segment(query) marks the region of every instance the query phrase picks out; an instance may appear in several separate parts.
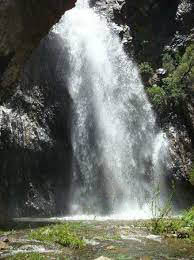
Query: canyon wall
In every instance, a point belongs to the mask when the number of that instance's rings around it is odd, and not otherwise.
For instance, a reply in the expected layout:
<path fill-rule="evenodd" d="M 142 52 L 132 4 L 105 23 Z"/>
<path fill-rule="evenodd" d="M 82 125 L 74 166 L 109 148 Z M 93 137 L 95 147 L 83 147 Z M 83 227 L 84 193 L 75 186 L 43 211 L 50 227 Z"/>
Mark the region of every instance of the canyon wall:
<path fill-rule="evenodd" d="M 1 158 L 0 169 L 0 224 L 5 224 L 10 217 L 25 216 L 50 216 L 68 213 L 68 198 L 70 189 L 72 150 L 70 137 L 71 115 L 72 100 L 69 96 L 66 85 L 57 70 L 59 64 L 65 60 L 59 58 L 64 52 L 65 46 L 61 44 L 60 36 L 53 33 L 48 33 L 52 26 L 58 22 L 63 13 L 74 6 L 75 1 L 50 1 L 21 0 L 17 1 L 3 0 L 0 4 L 0 154 Z M 192 203 L 191 199 L 194 194 L 192 183 L 193 164 L 194 130 L 194 111 L 193 54 L 194 27 L 192 18 L 194 13 L 193 0 L 160 1 L 156 0 L 142 1 L 112 0 L 100 1 L 92 0 L 91 5 L 99 9 L 110 21 L 114 21 L 119 27 L 119 34 L 125 50 L 138 63 L 144 84 L 157 118 L 158 125 L 166 132 L 170 144 L 171 168 L 167 182 L 175 181 L 177 193 L 176 202 L 182 206 L 185 201 Z M 183 96 L 177 96 L 177 91 L 167 94 L 164 79 L 169 78 L 174 82 L 170 75 L 175 75 L 183 71 L 181 79 L 177 76 L 183 88 Z M 64 65 L 65 73 L 69 73 L 68 56 Z M 178 201 L 181 196 L 183 202 Z"/>
<path fill-rule="evenodd" d="M 56 37 L 48 36 L 53 45 L 56 47 L 51 54 L 44 42 L 39 43 L 48 33 L 52 26 L 57 23 L 64 12 L 74 7 L 75 0 L 40 1 L 32 0 L 22 0 L 16 1 L 4 0 L 0 2 L 0 152 L 1 156 L 0 171 L 0 224 L 6 223 L 10 216 L 33 215 L 49 215 L 53 212 L 58 212 L 61 207 L 59 205 L 61 201 L 60 197 L 64 192 L 60 190 L 60 186 L 70 177 L 63 178 L 63 171 L 61 174 L 61 164 L 65 164 L 65 169 L 70 167 L 71 163 L 71 147 L 67 132 L 69 131 L 68 118 L 71 103 L 65 88 L 60 88 L 60 84 L 55 76 L 50 77 L 50 68 L 49 64 L 52 60 L 52 55 L 59 56 L 59 41 L 61 40 Z M 34 53 L 34 51 L 40 44 L 40 46 Z M 52 174 L 56 171 L 56 177 Z M 62 120 L 65 116 L 66 121 Z M 60 181 L 58 176 L 61 176 Z M 57 185 L 57 191 L 55 185 Z"/>
<path fill-rule="evenodd" d="M 194 184 L 194 115 L 194 25 L 193 21 L 194 11 L 194 0 L 184 0 L 168 1 L 152 0 L 146 1 L 108 0 L 105 2 L 93 0 L 90 4 L 99 9 L 108 17 L 110 21 L 114 21 L 119 27 L 119 34 L 124 47 L 127 53 L 129 53 L 138 64 L 145 88 L 156 115 L 158 126 L 163 129 L 169 138 L 170 152 L 170 160 L 171 162 L 168 183 L 176 182 L 176 202 L 180 206 L 187 202 L 193 203 L 194 188 L 192 184 Z M 182 197 L 184 202 L 179 202 Z"/>

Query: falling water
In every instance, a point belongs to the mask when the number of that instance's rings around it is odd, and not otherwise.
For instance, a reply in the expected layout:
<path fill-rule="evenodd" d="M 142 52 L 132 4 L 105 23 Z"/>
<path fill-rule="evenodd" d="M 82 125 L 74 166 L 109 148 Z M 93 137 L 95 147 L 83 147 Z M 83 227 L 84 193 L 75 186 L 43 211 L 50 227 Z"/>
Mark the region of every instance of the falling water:
<path fill-rule="evenodd" d="M 85 214 L 104 215 L 113 214 L 142 217 L 149 213 L 148 205 L 153 193 L 154 185 L 160 182 L 163 190 L 165 185 L 163 181 L 165 161 L 167 156 L 167 142 L 163 133 L 158 131 L 155 125 L 155 119 L 150 105 L 147 99 L 136 65 L 126 54 L 123 49 L 114 23 L 110 24 L 95 10 L 89 7 L 86 1 L 80 0 L 74 9 L 66 13 L 54 30 L 62 37 L 67 50 L 64 54 L 64 59 L 69 59 L 70 73 L 67 78 L 69 91 L 73 101 L 72 140 L 74 157 L 73 164 L 73 178 L 71 200 L 71 214 Z M 65 68 L 60 68 L 64 77 L 66 77 Z"/>

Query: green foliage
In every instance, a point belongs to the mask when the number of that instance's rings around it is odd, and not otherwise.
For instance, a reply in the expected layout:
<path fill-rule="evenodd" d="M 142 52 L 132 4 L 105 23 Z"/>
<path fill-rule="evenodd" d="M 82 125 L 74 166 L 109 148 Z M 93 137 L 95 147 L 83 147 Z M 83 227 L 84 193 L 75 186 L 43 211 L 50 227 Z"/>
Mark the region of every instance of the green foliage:
<path fill-rule="evenodd" d="M 158 220 L 163 218 L 168 217 L 168 216 L 172 210 L 172 201 L 175 191 L 175 186 L 173 182 L 172 187 L 172 191 L 169 197 L 166 202 L 161 205 L 161 199 L 160 188 L 160 184 L 157 184 L 157 185 L 153 193 L 153 196 L 151 200 L 151 208 L 153 220 L 157 222 Z"/>
<path fill-rule="evenodd" d="M 171 55 L 167 53 L 163 57 L 163 67 L 167 70 L 168 74 L 160 83 L 159 86 L 153 85 L 155 86 L 150 86 L 147 90 L 148 95 L 155 108 L 160 110 L 165 111 L 170 108 L 179 108 L 180 104 L 184 102 L 189 94 L 188 87 L 192 85 L 194 81 L 194 44 L 192 44 L 186 48 L 185 52 L 181 57 L 178 53 Z"/>
<path fill-rule="evenodd" d="M 183 85 L 182 85 L 180 80 L 173 75 L 170 75 L 170 76 L 164 79 L 163 81 L 164 85 L 163 86 L 165 93 L 166 101 L 167 99 L 169 105 L 171 102 L 175 105 L 179 105 L 181 101 L 185 98 L 185 93 L 183 89 Z"/>
<path fill-rule="evenodd" d="M 153 193 L 153 196 L 151 200 L 151 210 L 152 212 L 151 229 L 154 233 L 158 233 L 162 232 L 163 228 L 164 228 L 162 224 L 163 224 L 163 220 L 169 215 L 172 209 L 172 199 L 174 195 L 175 191 L 175 186 L 173 182 L 172 186 L 172 190 L 171 194 L 165 203 L 162 206 L 161 204 L 160 185 L 158 184 L 155 189 Z"/>
<path fill-rule="evenodd" d="M 140 69 L 140 73 L 144 81 L 146 82 L 150 79 L 149 78 L 153 76 L 154 72 L 151 66 L 148 62 L 144 62 L 142 63 L 141 63 L 139 67 Z"/>
<path fill-rule="evenodd" d="M 142 73 L 146 73 L 150 75 L 153 75 L 153 70 L 151 66 L 148 62 L 144 62 L 140 64 L 140 72 Z"/>
<path fill-rule="evenodd" d="M 56 224 L 58 225 L 53 225 L 40 228 L 37 229 L 32 231 L 31 232 L 29 236 L 30 239 L 34 239 L 38 240 L 43 241 L 55 242 L 64 246 L 65 246 L 73 248 L 82 248 L 84 245 L 84 241 L 77 236 L 72 230 L 70 225 L 66 224 Z"/>
<path fill-rule="evenodd" d="M 0 236 L 4 236 L 13 235 L 16 233 L 16 230 L 12 229 L 13 230 L 10 230 L 5 227 L 1 229 L 0 232 Z"/>
<path fill-rule="evenodd" d="M 192 66 L 190 74 L 190 78 L 192 85 L 194 82 L 194 66 Z"/>
<path fill-rule="evenodd" d="M 149 97 L 152 101 L 153 105 L 157 108 L 164 106 L 166 102 L 166 94 L 164 90 L 160 87 L 156 85 L 153 85 L 153 86 L 147 89 L 147 93 Z"/>
<path fill-rule="evenodd" d="M 186 211 L 185 212 L 183 216 L 182 215 L 182 220 L 185 226 L 191 227 L 194 232 L 194 207 L 192 207 L 192 208 Z"/>
<path fill-rule="evenodd" d="M 162 60 L 162 64 L 163 68 L 167 70 L 168 73 L 172 73 L 170 72 L 174 71 L 175 67 L 174 60 L 170 54 L 169 53 L 165 53 L 167 54 L 164 54 Z"/>
<path fill-rule="evenodd" d="M 46 256 L 45 256 L 39 253 L 19 253 L 17 254 L 9 257 L 6 259 L 15 260 L 47 260 L 51 258 Z"/>
<path fill-rule="evenodd" d="M 187 47 L 185 52 L 182 58 L 182 63 L 188 63 L 190 67 L 191 66 L 194 66 L 194 44 L 191 44 L 191 45 Z"/>
<path fill-rule="evenodd" d="M 194 185 L 194 165 L 193 163 L 190 171 L 189 174 L 189 180 L 192 185 Z"/>
<path fill-rule="evenodd" d="M 147 224 L 148 229 L 152 231 L 155 234 L 177 234 L 177 235 L 181 233 L 191 240 L 192 241 L 194 241 L 194 207 L 192 207 L 192 208 L 184 212 L 183 216 L 180 218 L 175 219 L 163 218 L 158 218 L 157 221 L 153 221 L 153 220 Z"/>
<path fill-rule="evenodd" d="M 165 234 L 172 233 L 173 233 L 181 227 L 180 220 L 174 219 L 169 219 L 163 218 L 165 219 L 158 219 L 157 223 L 156 221 L 154 221 L 150 222 L 148 226 L 150 231 L 151 231 L 155 234 L 160 234 L 167 233 Z"/>

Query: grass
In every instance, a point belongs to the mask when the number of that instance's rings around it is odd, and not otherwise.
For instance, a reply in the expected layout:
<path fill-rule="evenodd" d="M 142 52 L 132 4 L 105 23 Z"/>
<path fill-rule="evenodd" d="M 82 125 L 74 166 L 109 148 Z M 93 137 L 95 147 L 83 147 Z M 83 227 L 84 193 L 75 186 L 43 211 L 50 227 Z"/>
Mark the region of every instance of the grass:
<path fill-rule="evenodd" d="M 185 211 L 185 212 L 182 218 L 183 223 L 189 227 L 193 229 L 194 232 L 194 207 L 193 207 L 189 210 Z"/>
<path fill-rule="evenodd" d="M 8 257 L 7 259 L 10 260 L 8 259 L 13 260 L 46 260 L 51 258 L 49 256 L 45 256 L 39 253 L 19 253 L 13 256 Z"/>
<path fill-rule="evenodd" d="M 30 232 L 29 237 L 31 239 L 33 239 L 43 241 L 52 242 L 57 243 L 63 246 L 73 248 L 81 248 L 84 246 L 84 242 L 73 230 L 73 229 L 72 225 L 68 224 L 55 224 L 57 225 L 52 225 L 44 227 L 39 228 L 34 230 Z"/>
<path fill-rule="evenodd" d="M 152 219 L 147 225 L 148 229 L 154 233 L 155 234 L 176 234 L 178 238 L 190 238 L 188 239 L 194 242 L 194 207 L 192 207 L 192 208 L 184 212 L 183 216 L 181 218 L 171 219 L 163 218 L 157 219 Z"/>
<path fill-rule="evenodd" d="M 18 253 L 18 254 L 5 258 L 8 260 L 49 260 L 53 259 L 60 260 L 65 260 L 69 259 L 69 258 L 63 255 L 60 256 L 56 255 L 48 255 L 40 253 Z"/>
<path fill-rule="evenodd" d="M 1 229 L 0 232 L 0 236 L 6 235 L 4 236 L 10 235 L 14 235 L 16 232 L 16 230 L 12 229 L 13 230 L 9 230 L 5 229 L 6 230 Z"/>
<path fill-rule="evenodd" d="M 194 164 L 192 164 L 192 167 L 189 173 L 189 180 L 192 185 L 194 185 Z"/>

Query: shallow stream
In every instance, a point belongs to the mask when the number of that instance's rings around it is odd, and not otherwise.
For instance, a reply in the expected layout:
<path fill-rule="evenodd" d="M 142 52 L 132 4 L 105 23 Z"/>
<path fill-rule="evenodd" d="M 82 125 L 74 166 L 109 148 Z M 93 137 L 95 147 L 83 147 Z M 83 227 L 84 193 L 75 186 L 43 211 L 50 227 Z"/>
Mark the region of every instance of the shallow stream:
<path fill-rule="evenodd" d="M 116 221 L 112 220 L 100 221 L 95 220 L 81 221 L 66 221 L 65 223 L 71 223 L 75 232 L 83 238 L 84 238 L 86 246 L 82 249 L 74 249 L 66 248 L 56 244 L 51 244 L 34 240 L 29 240 L 28 235 L 31 229 L 41 225 L 50 224 L 57 221 L 46 219 L 23 220 L 18 224 L 16 229 L 8 232 L 2 233 L 0 237 L 1 242 L 5 238 L 8 240 L 6 249 L 0 251 L 0 259 L 32 259 L 36 260 L 43 259 L 97 259 L 102 256 L 111 259 L 118 260 L 139 259 L 143 260 L 158 259 L 194 259 L 194 244 L 184 239 L 178 239 L 173 237 L 162 237 L 149 233 L 146 227 L 145 228 L 146 221 Z M 39 253 L 32 258 L 33 253 Z"/>

